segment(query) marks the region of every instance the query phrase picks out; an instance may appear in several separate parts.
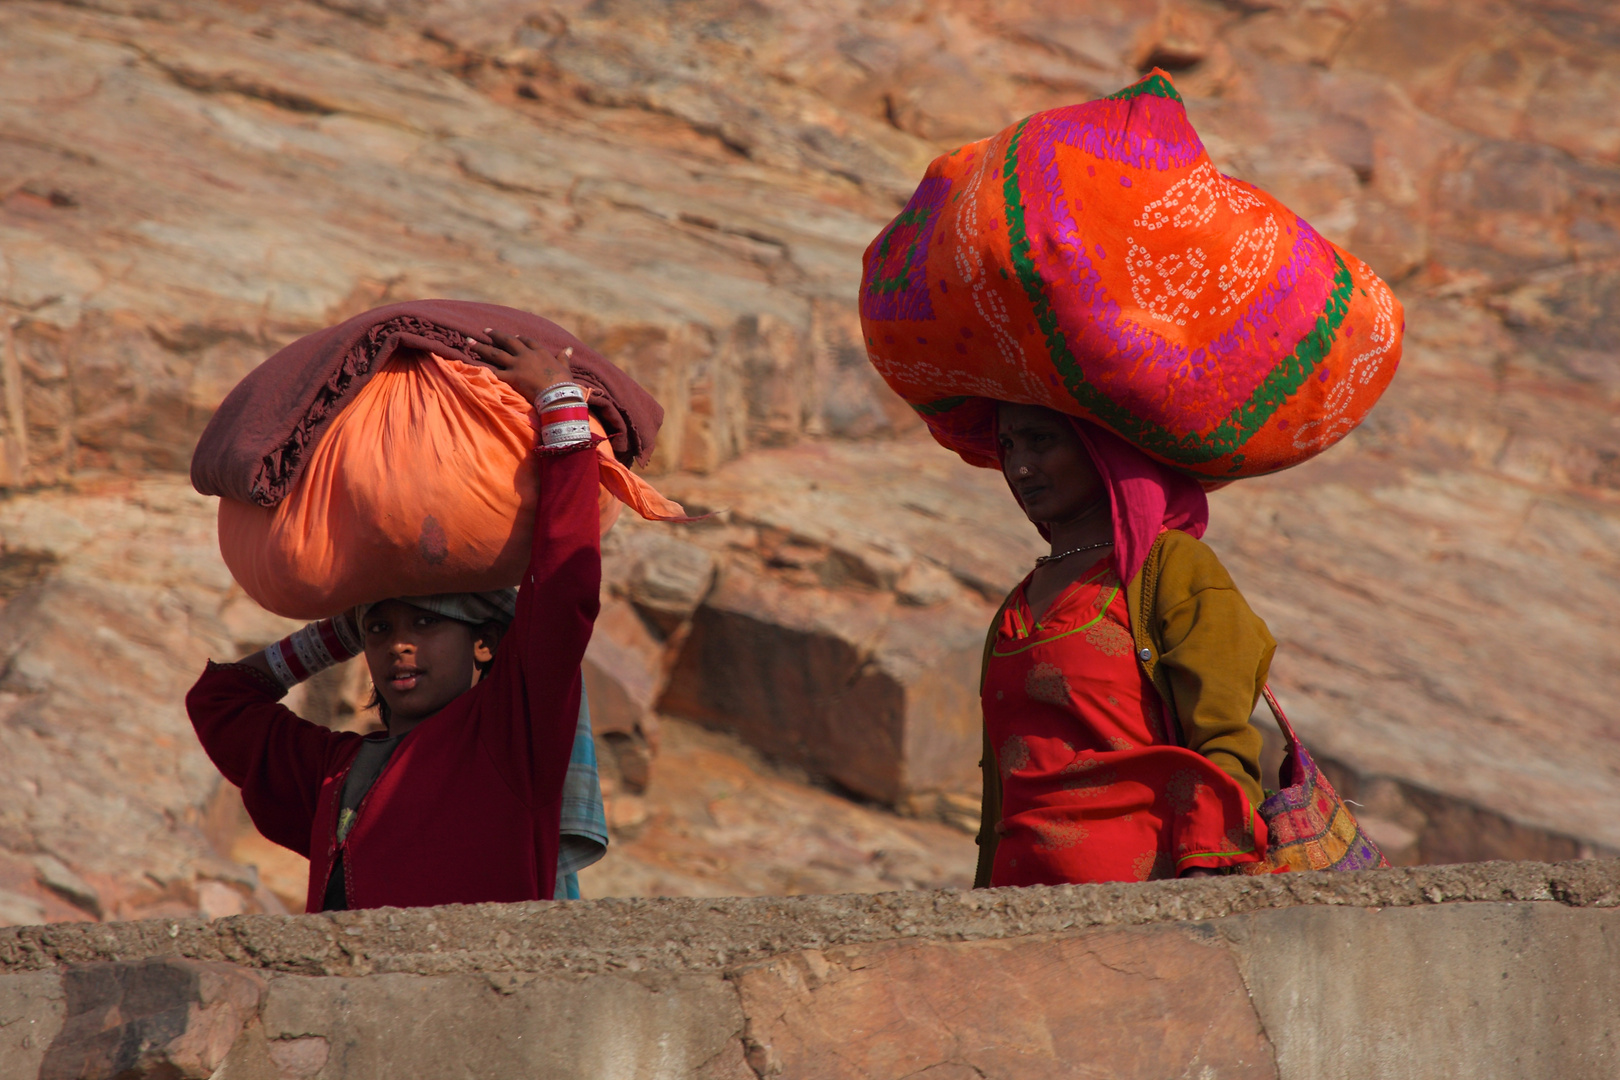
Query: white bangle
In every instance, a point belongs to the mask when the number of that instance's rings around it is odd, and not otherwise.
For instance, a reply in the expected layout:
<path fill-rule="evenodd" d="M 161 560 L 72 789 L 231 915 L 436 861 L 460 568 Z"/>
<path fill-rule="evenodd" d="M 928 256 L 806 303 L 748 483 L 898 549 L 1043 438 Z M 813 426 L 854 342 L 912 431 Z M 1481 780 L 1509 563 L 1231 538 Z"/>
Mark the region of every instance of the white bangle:
<path fill-rule="evenodd" d="M 585 395 L 583 390 L 578 384 L 566 381 L 557 383 L 543 390 L 536 398 L 535 403 L 537 410 L 543 409 L 548 406 L 561 401 L 570 400 L 585 401 Z"/>
<path fill-rule="evenodd" d="M 557 449 L 589 443 L 591 437 L 588 422 L 566 421 L 542 426 L 542 446 L 547 449 Z"/>
<path fill-rule="evenodd" d="M 363 652 L 363 641 L 346 618 L 340 616 L 309 624 L 267 647 L 262 654 L 276 679 L 284 688 L 289 689 L 319 672 L 346 661 Z"/>

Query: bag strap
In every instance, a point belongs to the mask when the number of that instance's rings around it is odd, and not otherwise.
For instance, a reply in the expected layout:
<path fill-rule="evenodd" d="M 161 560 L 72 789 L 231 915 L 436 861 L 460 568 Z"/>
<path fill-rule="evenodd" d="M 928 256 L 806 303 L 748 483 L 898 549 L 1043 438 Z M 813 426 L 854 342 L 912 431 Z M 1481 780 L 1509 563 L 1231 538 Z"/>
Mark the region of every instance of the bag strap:
<path fill-rule="evenodd" d="M 1267 683 L 1263 686 L 1262 693 L 1271 711 L 1291 750 L 1299 744 L 1299 740 L 1291 724 Z"/>
<path fill-rule="evenodd" d="M 981 709 L 981 727 L 983 732 L 981 761 L 982 789 L 980 828 L 976 840 L 978 851 L 973 888 L 988 887 L 996 848 L 999 840 L 994 827 L 999 824 L 1002 798 L 1000 770 Z M 982 697 L 995 641 L 1003 616 L 1017 590 L 1016 586 L 998 608 L 987 635 L 983 651 L 978 693 Z"/>

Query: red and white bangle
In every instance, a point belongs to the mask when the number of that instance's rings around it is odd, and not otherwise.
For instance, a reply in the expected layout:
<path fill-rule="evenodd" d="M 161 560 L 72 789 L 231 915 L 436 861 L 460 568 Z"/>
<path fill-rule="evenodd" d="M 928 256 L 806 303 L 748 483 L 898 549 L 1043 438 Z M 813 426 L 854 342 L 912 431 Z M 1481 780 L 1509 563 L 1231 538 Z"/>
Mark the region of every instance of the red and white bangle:
<path fill-rule="evenodd" d="M 364 649 L 358 630 L 346 615 L 311 623 L 266 648 L 264 654 L 271 671 L 284 688 L 289 689 L 320 671 L 344 662 L 361 653 Z"/>
<path fill-rule="evenodd" d="M 560 382 L 544 390 L 537 396 L 535 404 L 540 416 L 540 434 L 542 446 L 548 449 L 566 448 L 590 442 L 589 414 L 583 389 L 577 384 L 570 382 Z"/>

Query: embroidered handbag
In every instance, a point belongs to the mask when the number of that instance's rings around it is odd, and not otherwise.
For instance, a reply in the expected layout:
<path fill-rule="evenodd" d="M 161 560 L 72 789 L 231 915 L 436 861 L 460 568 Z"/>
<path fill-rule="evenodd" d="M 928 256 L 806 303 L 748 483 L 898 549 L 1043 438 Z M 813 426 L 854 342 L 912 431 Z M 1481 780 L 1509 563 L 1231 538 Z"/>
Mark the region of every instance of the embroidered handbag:
<path fill-rule="evenodd" d="M 1360 825 L 1299 739 L 1268 685 L 1262 691 L 1286 742 L 1286 751 L 1278 776 L 1283 789 L 1269 796 L 1257 811 L 1268 827 L 1269 841 L 1266 861 L 1243 868 L 1245 873 L 1256 874 L 1314 870 L 1343 871 L 1390 867 L 1386 858 Z"/>

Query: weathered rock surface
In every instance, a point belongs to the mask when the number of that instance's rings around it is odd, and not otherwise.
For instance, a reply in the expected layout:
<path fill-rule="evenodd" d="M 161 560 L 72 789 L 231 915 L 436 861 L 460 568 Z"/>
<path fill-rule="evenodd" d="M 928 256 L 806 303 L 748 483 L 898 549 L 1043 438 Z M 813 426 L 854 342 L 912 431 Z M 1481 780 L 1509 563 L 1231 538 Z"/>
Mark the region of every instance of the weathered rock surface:
<path fill-rule="evenodd" d="M 970 887 L 978 849 L 962 826 L 901 817 L 852 801 L 768 766 L 733 739 L 673 720 L 665 723 L 651 783 L 638 795 L 607 784 L 606 803 L 613 840 L 604 859 L 581 873 L 581 891 L 586 897 L 795 895 L 878 892 L 897 889 Z M 949 817 L 932 807 L 918 807 L 929 818 Z"/>
<path fill-rule="evenodd" d="M 0 13 L 0 487 L 73 482 L 72 488 L 0 501 L 0 921 L 251 911 L 276 903 L 237 862 L 249 851 L 178 706 L 199 661 L 281 633 L 236 596 L 215 557 L 202 501 L 132 476 L 183 468 L 197 430 L 235 378 L 283 342 L 375 303 L 417 295 L 458 295 L 530 307 L 570 324 L 648 383 L 669 407 L 660 483 L 731 518 L 647 542 L 668 550 L 624 561 L 587 671 L 625 793 L 656 792 L 659 707 L 732 729 L 850 789 L 894 801 L 972 780 L 963 694 L 985 607 L 1027 567 L 1033 543 L 997 487 L 927 447 L 880 440 L 915 427 L 865 364 L 852 304 L 860 253 L 939 148 L 988 133 L 1025 112 L 1114 90 L 1148 62 L 1172 68 L 1217 162 L 1269 189 L 1398 284 L 1409 315 L 1404 371 L 1368 424 L 1318 463 L 1216 494 L 1211 539 L 1282 641 L 1274 678 L 1303 730 L 1405 861 L 1620 849 L 1614 702 L 1620 695 L 1620 321 L 1620 14 L 1605 0 L 1342 0 L 942 3 L 699 3 L 400 0 L 259 5 L 199 0 L 20 1 Z M 341 695 L 334 685 L 305 696 L 314 713 Z M 939 802 L 944 817 L 971 817 L 969 804 Z M 893 492 L 927 492 L 919 512 Z"/>
<path fill-rule="evenodd" d="M 1435 0 L 1227 5 L 1195 0 L 1109 0 L 1084 9 L 1045 1 L 867 8 L 848 0 L 747 4 L 561 3 L 540 11 L 509 3 L 396 0 L 261 7 L 195 0 L 69 5 L 36 0 L 6 5 L 3 197 L 7 475 L 11 482 L 50 480 L 87 467 L 177 468 L 211 406 L 249 365 L 288 338 L 379 300 L 425 294 L 473 295 L 539 309 L 570 322 L 654 386 L 672 412 L 661 464 L 706 469 L 749 446 L 791 441 L 803 432 L 863 436 L 904 424 L 863 363 L 851 302 L 860 252 L 940 146 L 985 135 L 1027 111 L 1116 89 L 1149 61 L 1175 68 L 1201 131 L 1224 167 L 1262 184 L 1415 295 L 1438 295 L 1430 323 L 1486 312 L 1513 356 L 1475 407 L 1580 386 L 1612 399 L 1614 330 L 1606 312 L 1620 247 L 1620 128 L 1614 123 L 1616 14 L 1603 0 L 1558 4 L 1496 0 L 1459 10 Z M 1590 395 L 1545 403 L 1565 420 L 1513 456 L 1601 488 L 1618 443 Z"/>
<path fill-rule="evenodd" d="M 1533 842 L 1497 825 L 1428 828 L 1445 814 L 1370 778 L 1388 778 L 1463 800 L 1518 822 L 1606 848 L 1620 848 L 1620 834 L 1606 820 L 1620 764 L 1608 751 L 1616 732 L 1612 707 L 1620 629 L 1615 620 L 1620 509 L 1607 500 L 1424 459 L 1421 447 L 1382 447 L 1376 428 L 1348 451 L 1287 475 L 1215 494 L 1211 538 L 1281 642 L 1272 677 L 1303 737 L 1318 751 L 1364 777 L 1346 790 L 1369 814 L 1426 837 L 1415 851 L 1425 862 L 1478 858 L 1485 844 L 1499 857 L 1530 857 Z M 1419 380 L 1398 387 L 1403 402 Z"/>
<path fill-rule="evenodd" d="M 758 163 L 728 147 L 720 129 L 593 91 L 587 68 L 609 83 L 644 79 L 675 56 L 639 58 L 608 40 L 642 16 L 611 12 L 540 15 L 515 7 L 341 9 L 301 3 L 256 11 L 227 3 L 158 3 L 95 8 L 51 3 L 10 4 L 0 16 L 0 56 L 10 75 L 0 103 L 5 142 L 0 177 L 0 301 L 9 311 L 4 348 L 6 483 L 48 482 L 87 468 L 182 468 L 210 409 L 248 368 L 290 338 L 389 298 L 469 294 L 547 312 L 579 328 L 649 384 L 671 413 L 659 458 L 664 467 L 708 467 L 754 442 L 788 440 L 807 430 L 859 436 L 887 430 L 903 407 L 874 395 L 847 297 L 859 275 L 856 255 L 927 152 L 924 144 L 872 120 L 839 137 L 820 121 L 784 141 L 804 148 L 812 169 L 792 155 Z M 882 177 L 875 194 L 856 171 Z"/>
<path fill-rule="evenodd" d="M 55 491 L 0 501 L 0 548 L 11 565 L 31 564 L 30 581 L 11 580 L 0 619 L 0 889 L 32 899 L 51 920 L 282 910 L 251 869 L 220 855 L 208 837 L 218 775 L 198 747 L 181 702 L 207 656 L 233 657 L 253 643 L 276 639 L 288 625 L 249 602 L 229 579 L 214 545 L 211 506 L 175 477 L 148 482 L 117 480 L 71 492 Z"/>
<path fill-rule="evenodd" d="M 1053 941 L 983 942 L 945 947 L 899 943 L 846 950 L 796 953 L 740 970 L 734 978 L 748 1018 L 749 1061 L 761 1075 L 783 1075 L 818 1080 L 849 1076 L 1074 1076 L 1077 1062 L 1121 1076 L 1146 1077 L 1174 1075 L 1193 1061 L 1220 1077 L 1276 1078 L 1273 1054 L 1247 996 L 1233 956 L 1219 945 L 1128 929 Z"/>
<path fill-rule="evenodd" d="M 80 965 L 65 973 L 61 984 L 66 1006 L 63 1022 L 39 1066 L 39 1080 L 110 1080 L 133 1076 L 172 1077 L 176 1080 L 208 1080 L 222 1064 L 248 1022 L 257 1015 L 264 988 L 262 980 L 233 965 L 171 959 L 131 963 Z"/>
<path fill-rule="evenodd" d="M 65 965 L 167 956 L 242 964 L 286 974 L 354 977 L 377 973 L 430 975 L 530 971 L 564 975 L 631 970 L 655 975 L 682 970 L 718 970 L 795 951 L 844 947 L 898 940 L 995 940 L 1092 928 L 1209 921 L 1239 915 L 1294 908 L 1421 909 L 1448 902 L 1469 905 L 1547 903 L 1602 913 L 1620 906 L 1620 864 L 1609 859 L 1559 863 L 1503 862 L 1359 872 L 984 890 L 903 891 L 843 896 L 606 899 L 574 904 L 543 902 L 371 910 L 291 917 L 255 915 L 212 920 L 200 918 L 0 928 L 0 972 L 52 970 Z"/>

